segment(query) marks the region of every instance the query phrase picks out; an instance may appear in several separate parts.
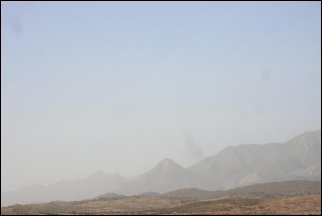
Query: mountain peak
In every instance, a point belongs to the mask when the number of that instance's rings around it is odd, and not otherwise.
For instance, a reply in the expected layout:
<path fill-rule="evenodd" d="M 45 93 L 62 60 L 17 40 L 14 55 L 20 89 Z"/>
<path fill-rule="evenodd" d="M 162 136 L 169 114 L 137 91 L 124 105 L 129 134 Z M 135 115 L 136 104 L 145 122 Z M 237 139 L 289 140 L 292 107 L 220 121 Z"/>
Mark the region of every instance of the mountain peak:
<path fill-rule="evenodd" d="M 121 190 L 116 192 L 123 194 L 131 194 L 131 195 L 139 193 L 148 192 L 157 192 L 159 193 L 181 188 L 192 187 L 197 187 L 197 181 L 194 176 L 190 172 L 180 165 L 171 159 L 166 158 L 161 161 L 153 168 L 142 175 L 137 179 L 133 182 L 131 182 L 124 186 Z"/>
<path fill-rule="evenodd" d="M 175 161 L 169 158 L 166 158 L 164 159 L 159 163 L 177 163 Z"/>
<path fill-rule="evenodd" d="M 170 168 L 171 167 L 181 167 L 181 165 L 180 165 L 173 160 L 168 158 L 163 159 L 161 162 L 158 163 L 156 167 Z"/>
<path fill-rule="evenodd" d="M 302 143 L 311 144 L 315 143 L 316 144 L 320 144 L 321 146 L 321 130 L 314 130 L 316 131 L 311 131 L 305 132 L 287 141 L 286 143 Z"/>

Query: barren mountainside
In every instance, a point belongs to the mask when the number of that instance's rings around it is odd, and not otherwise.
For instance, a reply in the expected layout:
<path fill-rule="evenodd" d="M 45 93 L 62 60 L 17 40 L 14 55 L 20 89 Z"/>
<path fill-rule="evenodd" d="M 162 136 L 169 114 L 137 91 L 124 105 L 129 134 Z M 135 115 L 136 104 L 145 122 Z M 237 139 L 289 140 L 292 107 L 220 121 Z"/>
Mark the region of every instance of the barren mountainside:
<path fill-rule="evenodd" d="M 130 196 L 124 196 L 112 193 L 102 195 L 93 199 L 80 201 L 66 202 L 59 201 L 39 204 L 17 205 L 1 208 L 1 214 L 96 214 L 117 214 L 121 215 L 126 214 L 204 214 L 304 214 L 319 214 L 321 210 L 321 182 L 303 181 L 290 181 L 286 182 L 281 182 L 267 183 L 247 186 L 226 191 L 206 191 L 198 189 L 182 189 L 162 194 L 152 193 L 145 193 L 140 195 Z"/>
<path fill-rule="evenodd" d="M 196 188 L 206 190 L 218 190 L 229 189 L 252 184 L 269 182 L 293 180 L 321 180 L 321 130 L 304 133 L 291 139 L 285 143 L 255 144 L 246 144 L 228 147 L 213 156 L 205 158 L 188 168 L 185 168 L 170 159 L 165 159 L 150 170 L 134 179 L 126 179 L 117 174 L 111 175 L 103 172 L 99 172 L 85 179 L 72 181 L 64 181 L 54 184 L 46 186 L 38 185 L 14 191 L 1 193 L 1 205 L 21 204 L 54 201 L 59 200 L 65 201 L 90 199 L 98 195 L 106 193 L 115 193 L 125 195 L 130 195 L 154 192 L 163 193 L 184 188 Z"/>
<path fill-rule="evenodd" d="M 262 145 L 249 144 L 245 144 L 233 147 L 228 147 L 215 155 L 202 160 L 188 168 L 191 172 L 200 177 L 202 181 L 202 188 L 207 190 L 226 189 L 262 182 L 268 182 L 285 180 L 300 179 L 319 180 L 321 177 L 321 130 L 302 134 L 284 143 L 274 143 Z"/>
<path fill-rule="evenodd" d="M 192 173 L 181 166 L 172 160 L 168 159 L 164 159 L 152 169 L 142 175 L 137 179 L 131 182 L 126 183 L 116 190 L 118 193 L 130 195 L 147 192 L 158 192 L 160 193 L 181 188 L 192 187 L 200 187 L 199 183 L 196 177 Z"/>

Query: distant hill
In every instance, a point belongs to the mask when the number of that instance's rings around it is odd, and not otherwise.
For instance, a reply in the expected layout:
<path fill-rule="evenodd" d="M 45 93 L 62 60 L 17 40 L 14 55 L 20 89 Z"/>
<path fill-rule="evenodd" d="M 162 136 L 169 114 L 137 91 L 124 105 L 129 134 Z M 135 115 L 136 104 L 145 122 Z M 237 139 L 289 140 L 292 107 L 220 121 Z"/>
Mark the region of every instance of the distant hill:
<path fill-rule="evenodd" d="M 111 200 L 120 199 L 126 197 L 126 196 L 114 193 L 106 193 L 101 195 L 100 195 L 92 199 L 93 200 Z"/>
<path fill-rule="evenodd" d="M 197 176 L 201 181 L 202 189 L 211 190 L 222 189 L 226 189 L 263 182 L 268 182 L 298 179 L 315 180 L 321 180 L 321 130 L 304 133 L 282 144 L 274 143 L 262 145 L 250 144 L 245 144 L 227 148 L 215 155 L 202 160 L 187 169 Z"/>
<path fill-rule="evenodd" d="M 164 192 L 181 188 L 196 188 L 208 190 L 229 189 L 251 184 L 268 182 L 294 180 L 313 180 L 317 181 L 321 180 L 321 130 L 304 133 L 284 143 L 274 143 L 262 145 L 250 144 L 246 144 L 227 148 L 215 155 L 202 160 L 187 169 L 184 168 L 175 162 L 169 159 L 164 160 L 151 170 L 140 176 L 135 180 L 127 183 L 116 189 L 117 193 L 130 195 L 147 192 Z"/>
<path fill-rule="evenodd" d="M 175 207 L 158 209 L 148 211 L 132 212 L 129 214 L 134 214 L 167 215 L 321 215 L 321 195 L 304 195 L 302 196 L 283 197 L 271 198 L 227 198 L 215 200 L 210 200 L 194 201 L 181 205 Z"/>
<path fill-rule="evenodd" d="M 160 193 L 181 188 L 190 187 L 196 187 L 200 186 L 199 182 L 195 176 L 187 170 L 177 163 L 170 159 L 165 159 L 159 163 L 153 168 L 147 172 L 137 178 L 136 180 L 126 183 L 116 190 L 117 192 L 122 194 L 131 195 L 143 193 L 148 192 L 158 192 Z"/>
<path fill-rule="evenodd" d="M 1 214 L 12 214 L 16 215 L 29 214 L 77 214 L 86 215 L 90 214 L 101 215 L 111 214 L 124 215 L 133 214 L 140 215 L 181 214 L 269 214 L 320 214 L 321 210 L 321 182 L 303 181 L 288 181 L 286 182 L 279 182 L 259 184 L 237 188 L 232 190 L 222 191 L 207 191 L 196 189 L 182 189 L 162 194 L 152 193 L 147 193 L 131 196 L 124 196 L 112 193 L 104 194 L 93 199 L 80 201 L 66 202 L 59 201 L 39 204 L 17 205 L 1 208 Z"/>
<path fill-rule="evenodd" d="M 256 184 L 237 188 L 228 190 L 208 191 L 194 188 L 186 189 L 181 189 L 165 193 L 160 196 L 165 197 L 187 199 L 214 199 L 228 197 L 245 197 L 250 198 L 261 197 L 259 198 L 268 197 L 291 196 L 298 195 L 302 195 L 321 194 L 321 181 L 299 181 L 295 180 L 293 181 L 289 181 L 266 183 Z"/>
<path fill-rule="evenodd" d="M 100 171 L 84 179 L 78 180 L 63 181 L 53 184 L 47 186 L 37 185 L 10 192 L 1 193 L 1 206 L 4 206 L 18 203 L 21 204 L 34 203 L 54 201 L 58 200 L 67 201 L 81 200 L 85 199 L 92 198 L 100 194 L 114 190 L 115 188 L 124 183 L 126 179 L 117 174 L 111 175 Z"/>
<path fill-rule="evenodd" d="M 310 180 L 321 181 L 321 130 L 304 133 L 291 139 L 284 143 L 273 143 L 261 145 L 257 144 L 245 144 L 226 148 L 213 156 L 205 158 L 188 168 L 185 168 L 170 159 L 165 159 L 159 163 L 149 171 L 132 179 L 128 179 L 124 178 L 119 175 L 112 175 L 101 172 L 99 172 L 85 179 L 72 181 L 64 181 L 54 184 L 46 186 L 39 185 L 10 192 L 1 193 L 1 205 L 19 204 L 45 202 L 58 200 L 67 201 L 75 200 L 90 199 L 104 193 L 113 193 L 125 195 L 148 194 L 152 197 L 157 193 L 163 193 L 184 188 L 195 188 L 212 191 L 215 190 L 225 190 L 248 185 L 259 183 L 295 180 Z M 281 187 L 279 191 L 287 189 Z"/>

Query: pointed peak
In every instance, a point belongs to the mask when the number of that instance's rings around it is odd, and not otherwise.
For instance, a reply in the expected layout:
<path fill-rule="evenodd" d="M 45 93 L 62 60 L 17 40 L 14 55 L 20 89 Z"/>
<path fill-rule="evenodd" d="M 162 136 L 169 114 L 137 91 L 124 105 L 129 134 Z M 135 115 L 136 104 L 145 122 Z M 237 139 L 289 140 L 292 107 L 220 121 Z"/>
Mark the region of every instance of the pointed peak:
<path fill-rule="evenodd" d="M 285 142 L 295 142 L 302 139 L 302 140 L 305 139 L 321 139 L 321 130 L 317 130 L 313 131 L 308 131 L 298 135 L 292 138 Z"/>
<path fill-rule="evenodd" d="M 158 163 L 156 167 L 170 168 L 171 167 L 179 167 L 181 168 L 182 166 L 178 164 L 178 163 L 171 159 L 167 158 L 164 159 Z"/>
<path fill-rule="evenodd" d="M 159 164 L 177 164 L 174 160 L 167 158 L 163 159 L 160 163 L 159 161 Z"/>
<path fill-rule="evenodd" d="M 175 162 L 171 159 L 169 158 L 165 158 L 161 161 L 168 161 Z"/>
<path fill-rule="evenodd" d="M 181 165 L 170 159 L 166 158 L 161 161 L 153 168 L 144 174 L 144 176 L 149 176 L 149 178 L 167 178 L 173 176 L 184 175 L 185 171 L 186 172 L 185 168 L 181 166 Z"/>

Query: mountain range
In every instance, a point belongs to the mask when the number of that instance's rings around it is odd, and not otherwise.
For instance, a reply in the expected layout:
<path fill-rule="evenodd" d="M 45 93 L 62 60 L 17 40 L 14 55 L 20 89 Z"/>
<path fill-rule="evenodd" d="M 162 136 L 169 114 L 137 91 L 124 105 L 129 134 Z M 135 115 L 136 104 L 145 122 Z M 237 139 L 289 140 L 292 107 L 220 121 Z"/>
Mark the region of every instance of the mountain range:
<path fill-rule="evenodd" d="M 256 144 L 244 144 L 236 146 L 231 146 L 226 148 L 214 155 L 203 159 L 189 167 L 185 168 L 170 159 L 165 159 L 150 170 L 135 178 L 129 179 L 123 177 L 117 174 L 111 175 L 103 172 L 99 172 L 85 179 L 70 181 L 64 181 L 54 184 L 46 186 L 38 185 L 13 191 L 1 193 L 1 206 L 5 206 L 13 204 L 22 204 L 44 202 L 59 200 L 67 201 L 88 199 L 104 193 L 116 193 L 126 195 L 131 195 L 150 192 L 154 192 L 163 193 L 179 189 L 188 188 L 196 188 L 204 190 L 217 190 L 230 189 L 251 184 L 277 181 L 298 180 L 321 180 L 321 130 L 317 130 L 304 133 L 295 137 L 284 143 Z"/>

